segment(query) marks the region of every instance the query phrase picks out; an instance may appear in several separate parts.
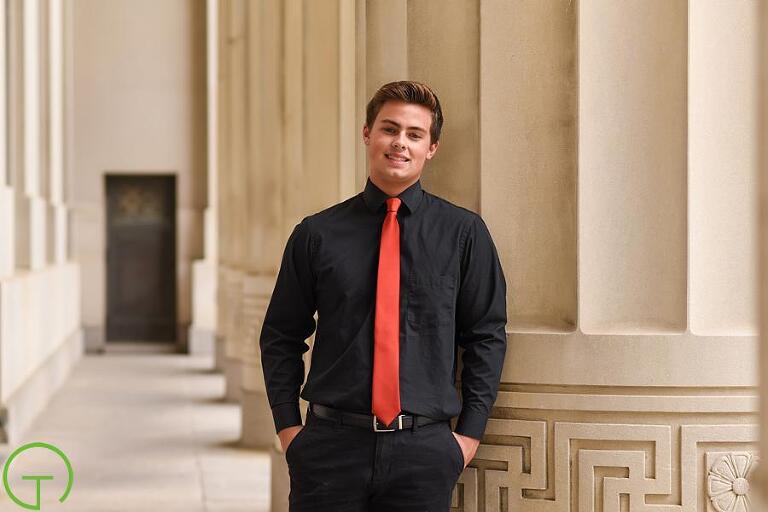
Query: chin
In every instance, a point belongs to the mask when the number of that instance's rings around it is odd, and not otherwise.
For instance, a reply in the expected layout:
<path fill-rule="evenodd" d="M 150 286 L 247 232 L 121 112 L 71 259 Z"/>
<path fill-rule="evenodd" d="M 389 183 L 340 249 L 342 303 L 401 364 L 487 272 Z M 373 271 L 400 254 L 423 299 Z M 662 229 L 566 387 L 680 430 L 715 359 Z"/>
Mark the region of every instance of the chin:
<path fill-rule="evenodd" d="M 404 169 L 392 168 L 388 167 L 380 174 L 392 180 L 402 182 L 411 180 L 418 177 L 419 172 L 415 172 L 411 169 Z"/>

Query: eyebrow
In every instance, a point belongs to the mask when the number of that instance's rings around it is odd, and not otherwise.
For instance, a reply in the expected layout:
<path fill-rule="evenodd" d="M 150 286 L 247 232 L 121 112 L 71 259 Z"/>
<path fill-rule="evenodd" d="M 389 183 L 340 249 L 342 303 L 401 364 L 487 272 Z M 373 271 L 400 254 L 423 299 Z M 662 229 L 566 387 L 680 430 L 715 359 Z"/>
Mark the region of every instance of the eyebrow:
<path fill-rule="evenodd" d="M 389 123 L 399 128 L 402 126 L 400 124 L 389 119 L 382 119 L 381 122 L 384 123 Z M 406 129 L 411 130 L 415 130 L 423 133 L 427 133 L 427 130 L 424 129 L 418 126 L 411 126 Z"/>

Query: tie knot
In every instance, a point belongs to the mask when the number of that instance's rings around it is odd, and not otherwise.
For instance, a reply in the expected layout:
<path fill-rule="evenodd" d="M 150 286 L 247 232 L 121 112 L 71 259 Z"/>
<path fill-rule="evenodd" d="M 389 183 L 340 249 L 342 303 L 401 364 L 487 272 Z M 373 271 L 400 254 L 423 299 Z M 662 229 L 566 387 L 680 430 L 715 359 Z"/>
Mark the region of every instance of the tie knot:
<path fill-rule="evenodd" d="M 399 198 L 395 197 L 393 198 L 388 198 L 386 201 L 387 207 L 387 211 L 390 212 L 397 212 L 401 204 L 401 200 Z"/>

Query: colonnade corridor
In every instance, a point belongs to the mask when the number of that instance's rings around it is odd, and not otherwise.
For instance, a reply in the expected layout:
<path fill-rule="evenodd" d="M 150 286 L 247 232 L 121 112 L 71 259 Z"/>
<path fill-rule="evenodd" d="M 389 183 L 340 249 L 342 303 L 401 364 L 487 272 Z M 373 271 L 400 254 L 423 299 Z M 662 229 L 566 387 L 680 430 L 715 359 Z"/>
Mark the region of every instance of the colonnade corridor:
<path fill-rule="evenodd" d="M 117 349 L 108 344 L 106 354 L 83 356 L 64 385 L 57 393 L 20 442 L 1 446 L 3 466 L 13 450 L 35 440 L 50 443 L 66 454 L 73 468 L 74 483 L 64 503 L 56 503 L 66 486 L 67 474 L 62 461 L 46 449 L 33 449 L 12 464 L 8 480 L 12 492 L 27 503 L 35 503 L 35 480 L 22 480 L 22 475 L 51 475 L 55 479 L 41 482 L 41 510 L 89 512 L 255 512 L 268 510 L 270 481 L 269 457 L 266 453 L 240 447 L 240 405 L 224 402 L 224 376 L 211 370 L 214 356 L 138 351 L 133 345 L 124 345 Z M 25 510 L 11 501 L 7 492 L 0 492 L 0 512 Z"/>

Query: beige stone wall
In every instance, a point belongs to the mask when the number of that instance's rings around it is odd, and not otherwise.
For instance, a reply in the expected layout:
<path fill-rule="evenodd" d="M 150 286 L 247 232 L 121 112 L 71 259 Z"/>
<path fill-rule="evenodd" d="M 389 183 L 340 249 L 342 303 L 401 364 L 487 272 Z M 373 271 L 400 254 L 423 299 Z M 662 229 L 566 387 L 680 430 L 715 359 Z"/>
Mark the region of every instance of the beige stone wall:
<path fill-rule="evenodd" d="M 258 333 L 286 237 L 301 218 L 360 191 L 367 175 L 360 137 L 365 101 L 385 81 L 409 78 L 429 82 L 440 94 L 446 118 L 441 148 L 423 175 L 424 188 L 482 214 L 494 236 L 508 282 L 508 351 L 499 396 L 482 445 L 454 492 L 454 510 L 611 511 L 665 507 L 686 512 L 723 509 L 736 493 L 726 474 L 728 465 L 751 468 L 757 448 L 757 216 L 756 179 L 757 131 L 757 2 L 720 3 L 697 0 L 614 1 L 406 0 L 251 1 L 227 0 L 220 3 L 228 33 L 220 35 L 222 101 L 220 111 L 220 332 L 228 358 L 228 387 L 243 403 L 243 441 L 261 446 L 273 432 L 258 361 Z M 284 510 L 287 485 L 284 462 L 273 436 L 273 510 Z"/>
<path fill-rule="evenodd" d="M 206 180 L 205 3 L 187 0 L 152 1 L 146 0 L 79 0 L 69 3 L 72 9 L 73 72 L 71 78 L 72 100 L 72 166 L 75 171 L 66 185 L 73 207 L 73 253 L 89 272 L 83 273 L 83 318 L 89 349 L 103 347 L 106 310 L 105 225 L 105 174 L 172 174 L 176 176 L 177 262 L 177 317 L 180 349 L 185 347 L 187 328 L 191 320 L 191 268 L 193 260 L 203 256 L 204 209 L 207 203 Z"/>

